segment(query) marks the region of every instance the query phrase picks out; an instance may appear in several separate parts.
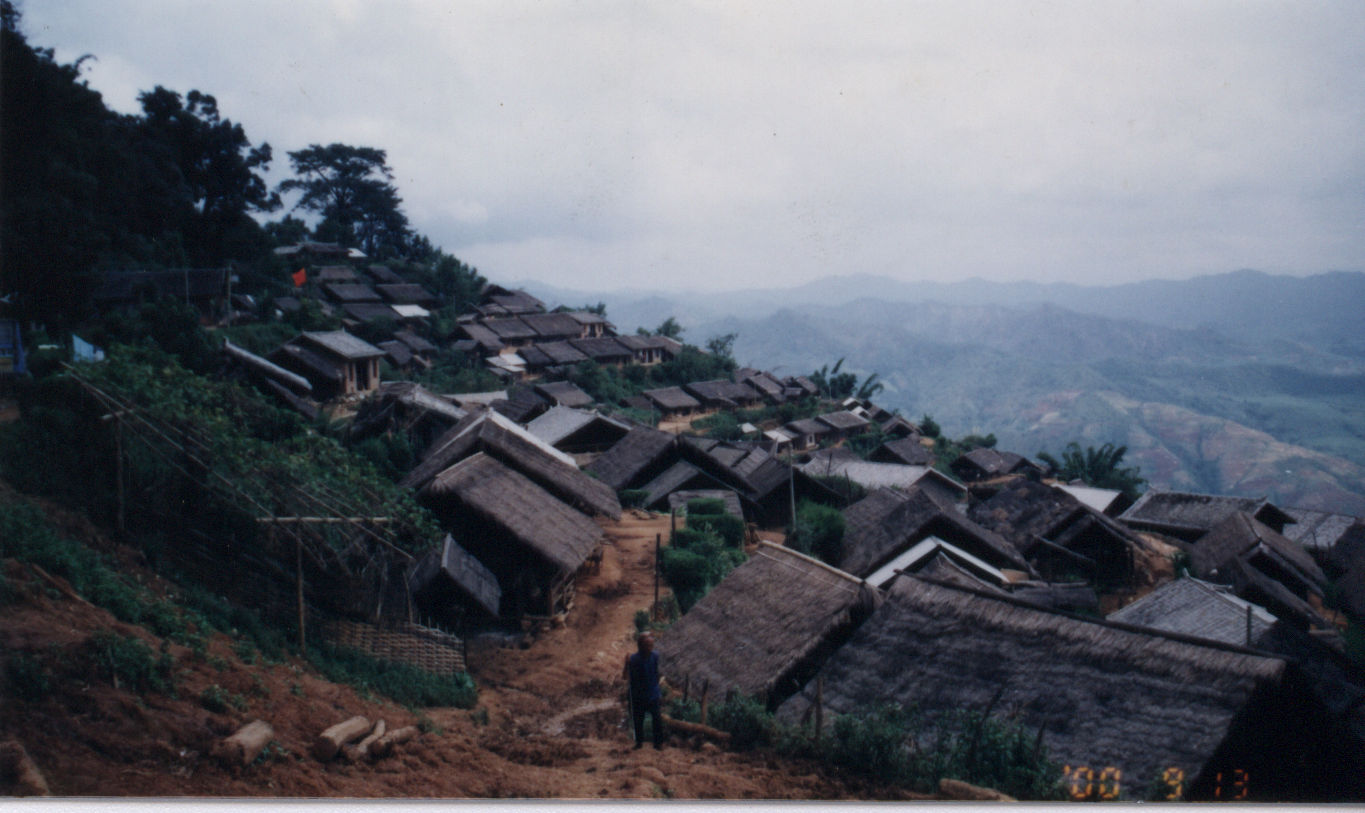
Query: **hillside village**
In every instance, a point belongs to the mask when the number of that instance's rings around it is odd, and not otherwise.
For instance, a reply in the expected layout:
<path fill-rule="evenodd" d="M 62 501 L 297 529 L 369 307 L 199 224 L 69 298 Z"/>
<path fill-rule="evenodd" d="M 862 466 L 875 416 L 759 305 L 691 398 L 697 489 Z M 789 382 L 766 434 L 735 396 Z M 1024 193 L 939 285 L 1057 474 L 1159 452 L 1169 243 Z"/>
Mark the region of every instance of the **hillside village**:
<path fill-rule="evenodd" d="M 223 501 L 218 526 L 201 525 L 157 553 L 172 570 L 270 618 L 289 619 L 301 649 L 312 639 L 451 677 L 492 667 L 509 642 L 533 652 L 558 631 L 580 623 L 580 585 L 600 573 L 616 527 L 636 516 L 665 520 L 647 564 L 655 572 L 654 596 L 636 596 L 635 627 L 657 629 L 674 726 L 714 732 L 718 706 L 732 727 L 742 704 L 765 725 L 828 736 L 839 717 L 866 720 L 900 707 L 942 724 L 966 708 L 1013 726 L 1054 772 L 1045 784 L 1008 789 L 1075 799 L 1365 799 L 1365 681 L 1358 630 L 1365 613 L 1365 521 L 1241 497 L 1115 489 L 1059 480 L 1050 466 L 993 447 L 993 438 L 950 439 L 875 404 L 875 388 L 822 371 L 787 377 L 734 365 L 721 341 L 707 351 L 665 334 L 620 335 L 601 310 L 554 308 L 524 292 L 488 283 L 443 337 L 432 322 L 446 301 L 420 284 L 337 245 L 303 244 L 276 251 L 290 263 L 285 296 L 235 291 L 232 270 L 108 273 L 96 298 L 105 316 L 180 300 L 219 343 L 207 370 L 226 385 L 246 387 L 355 448 L 401 449 L 388 483 L 425 519 L 384 518 L 393 497 L 335 491 L 325 498 L 270 475 L 259 459 L 233 467 L 195 451 L 193 416 L 159 417 L 147 391 L 92 372 L 117 361 L 96 346 L 62 372 L 106 417 L 82 432 L 119 435 L 121 461 L 139 443 L 155 454 L 185 456 L 175 487 Z M 444 393 L 422 385 L 423 374 L 452 361 L 497 388 Z M 310 312 L 325 326 L 264 346 L 294 314 Z M 992 784 L 989 773 L 970 764 L 954 778 Z M 251 532 L 231 531 L 233 511 L 256 520 Z M 263 478 L 273 498 L 245 484 Z M 11 654 L 35 645 L 5 641 Z"/>

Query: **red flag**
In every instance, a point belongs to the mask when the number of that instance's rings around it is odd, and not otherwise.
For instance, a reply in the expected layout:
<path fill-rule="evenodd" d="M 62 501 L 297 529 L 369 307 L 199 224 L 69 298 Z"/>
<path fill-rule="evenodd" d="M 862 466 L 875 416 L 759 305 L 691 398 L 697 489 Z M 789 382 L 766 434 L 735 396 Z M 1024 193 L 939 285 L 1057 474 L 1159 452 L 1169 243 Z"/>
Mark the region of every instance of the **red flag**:
<path fill-rule="evenodd" d="M 301 269 L 291 275 L 295 287 L 301 287 L 306 282 L 307 278 L 306 269 Z"/>

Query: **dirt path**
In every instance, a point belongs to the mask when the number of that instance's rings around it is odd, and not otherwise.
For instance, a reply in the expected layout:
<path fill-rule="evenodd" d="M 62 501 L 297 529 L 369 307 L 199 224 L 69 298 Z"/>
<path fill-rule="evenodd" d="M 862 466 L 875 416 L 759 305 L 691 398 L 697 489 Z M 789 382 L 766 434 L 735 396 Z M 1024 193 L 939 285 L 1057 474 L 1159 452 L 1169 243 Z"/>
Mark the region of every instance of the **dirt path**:
<path fill-rule="evenodd" d="M 396 727 L 421 722 L 419 715 L 383 700 L 321 679 L 305 662 L 263 663 L 258 656 L 244 660 L 229 638 L 216 634 L 205 658 L 195 658 L 184 646 L 166 645 L 178 668 L 176 693 L 136 695 L 92 678 L 59 674 L 63 663 L 73 663 L 93 632 L 105 628 L 144 638 L 154 650 L 163 643 L 140 628 L 117 622 L 105 611 L 64 596 L 11 560 L 5 574 L 16 595 L 0 628 L 0 650 L 39 658 L 54 668 L 52 691 L 37 699 L 0 703 L 0 740 L 20 740 L 58 796 L 234 796 L 386 798 L 881 799 L 911 798 L 906 794 L 833 775 L 813 763 L 781 759 L 767 752 L 729 753 L 711 744 L 675 739 L 662 751 L 632 749 L 619 672 L 625 655 L 633 649 L 634 615 L 653 601 L 653 548 L 656 534 L 667 533 L 668 517 L 631 512 L 610 526 L 601 568 L 580 582 L 575 605 L 564 626 L 540 634 L 528 648 L 493 649 L 470 659 L 480 693 L 477 709 L 426 709 L 426 733 L 389 759 L 374 763 L 318 762 L 308 754 L 314 737 L 324 728 L 358 713 Z M 257 717 L 273 724 L 276 741 L 268 758 L 243 769 L 228 770 L 206 756 L 214 741 Z M 216 686 L 235 703 L 223 712 L 206 711 L 202 697 Z M 110 544 L 87 526 L 71 523 L 70 531 L 107 550 Z M 131 561 L 137 554 L 126 553 L 129 572 L 151 584 L 157 579 Z"/>

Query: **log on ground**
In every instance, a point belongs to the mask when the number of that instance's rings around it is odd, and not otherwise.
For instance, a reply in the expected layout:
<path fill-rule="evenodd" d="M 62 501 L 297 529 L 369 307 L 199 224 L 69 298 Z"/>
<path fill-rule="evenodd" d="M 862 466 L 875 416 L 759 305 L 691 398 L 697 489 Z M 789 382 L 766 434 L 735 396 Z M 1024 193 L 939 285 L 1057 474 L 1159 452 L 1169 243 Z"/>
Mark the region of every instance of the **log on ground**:
<path fill-rule="evenodd" d="M 258 757 L 274 737 L 274 731 L 271 725 L 261 720 L 254 720 L 240 728 L 231 735 L 214 744 L 211 754 L 225 764 L 239 766 L 248 765 Z"/>
<path fill-rule="evenodd" d="M 371 729 L 371 722 L 365 716 L 356 716 L 330 727 L 318 735 L 312 749 L 313 756 L 324 763 L 334 759 L 343 745 L 364 737 Z"/>

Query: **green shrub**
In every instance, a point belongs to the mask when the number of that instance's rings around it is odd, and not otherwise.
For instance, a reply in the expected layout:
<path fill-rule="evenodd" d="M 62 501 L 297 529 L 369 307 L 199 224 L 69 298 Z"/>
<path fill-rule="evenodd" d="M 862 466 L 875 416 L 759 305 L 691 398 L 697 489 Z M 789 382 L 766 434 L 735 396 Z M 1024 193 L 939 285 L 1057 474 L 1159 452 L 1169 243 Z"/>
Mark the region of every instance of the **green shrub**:
<path fill-rule="evenodd" d="M 731 547 L 742 547 L 746 528 L 742 519 L 730 514 L 707 514 L 695 515 L 689 512 L 687 519 L 687 527 L 717 536 L 727 545 Z"/>
<path fill-rule="evenodd" d="M 907 781 L 911 774 L 906 743 L 913 732 L 911 715 L 899 706 L 888 703 L 860 713 L 839 715 L 830 728 L 829 736 L 820 744 L 822 756 L 830 763 L 852 771 L 895 782 Z"/>
<path fill-rule="evenodd" d="M 720 515 L 726 513 L 725 501 L 721 498 L 707 497 L 700 497 L 686 500 L 686 513 L 689 518 L 693 518 L 699 515 Z"/>
<path fill-rule="evenodd" d="M 729 697 L 721 704 L 710 709 L 708 715 L 708 724 L 721 730 L 729 732 L 731 736 L 730 746 L 741 751 L 773 743 L 776 732 L 776 726 L 773 716 L 762 703 L 752 697 L 735 694 Z"/>
<path fill-rule="evenodd" d="M 795 526 L 788 530 L 787 545 L 800 552 L 813 555 L 830 564 L 837 566 L 842 557 L 843 540 L 845 525 L 842 513 L 835 508 L 808 501 L 803 501 L 798 505 Z"/>
<path fill-rule="evenodd" d="M 1046 749 L 1037 738 L 1037 734 L 1016 723 L 987 715 L 979 710 L 960 710 L 947 716 L 940 722 L 937 746 L 930 755 L 933 782 L 944 776 L 997 789 L 1018 799 L 1061 799 L 1061 769 L 1049 760 Z"/>
<path fill-rule="evenodd" d="M 477 689 L 471 676 L 466 671 L 450 677 L 441 676 L 404 663 L 373 658 L 352 649 L 325 644 L 309 646 L 308 659 L 329 681 L 349 684 L 363 693 L 371 691 L 378 692 L 409 708 L 438 706 L 443 707 L 473 708 L 477 701 Z"/>
<path fill-rule="evenodd" d="M 623 508 L 639 508 L 643 507 L 649 495 L 649 491 L 642 489 L 623 489 L 618 494 L 618 500 Z"/>
<path fill-rule="evenodd" d="M 633 622 L 637 632 L 644 632 L 649 626 L 652 621 L 649 610 L 639 610 L 634 613 Z"/>
<path fill-rule="evenodd" d="M 661 551 L 659 564 L 662 574 L 672 589 L 681 609 L 685 612 L 704 594 L 710 585 L 711 564 L 706 557 L 686 548 L 668 547 Z"/>
<path fill-rule="evenodd" d="M 121 684 L 140 693 L 150 690 L 169 694 L 174 688 L 172 669 L 175 663 L 167 652 L 157 656 L 149 646 L 139 638 L 121 636 L 109 630 L 102 630 L 95 633 L 88 643 L 89 651 L 98 669 L 116 684 Z"/>
<path fill-rule="evenodd" d="M 212 684 L 204 689 L 200 695 L 200 703 L 202 707 L 212 712 L 222 714 L 228 711 L 228 698 L 227 693 L 220 685 Z"/>

